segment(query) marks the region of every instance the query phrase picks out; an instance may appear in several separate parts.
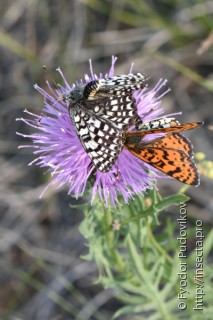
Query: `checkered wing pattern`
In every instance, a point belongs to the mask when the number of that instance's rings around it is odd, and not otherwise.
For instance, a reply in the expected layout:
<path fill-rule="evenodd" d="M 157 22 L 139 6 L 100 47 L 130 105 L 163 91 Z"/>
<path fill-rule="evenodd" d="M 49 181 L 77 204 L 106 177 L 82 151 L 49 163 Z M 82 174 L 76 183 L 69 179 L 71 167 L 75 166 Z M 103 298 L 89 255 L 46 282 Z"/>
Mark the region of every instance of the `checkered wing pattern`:
<path fill-rule="evenodd" d="M 133 94 L 134 91 L 143 88 L 147 79 L 146 75 L 139 73 L 135 74 L 132 74 L 117 76 L 106 79 L 96 80 L 92 81 L 85 86 L 84 91 L 84 97 L 87 99 L 85 103 L 92 113 L 93 112 L 96 116 L 107 120 L 111 122 L 120 130 L 126 130 L 135 123 L 142 123 L 139 118 L 137 114 L 137 108 Z"/>
<path fill-rule="evenodd" d="M 131 95 L 134 91 L 143 88 L 148 78 L 145 74 L 139 73 L 135 73 L 137 74 L 132 74 L 116 76 L 105 79 L 98 80 L 94 80 L 90 82 L 85 86 L 84 91 L 84 97 L 87 99 L 91 99 L 99 97 L 102 97 L 106 95 L 121 96 Z"/>
<path fill-rule="evenodd" d="M 76 87 L 64 100 L 69 102 L 69 106 L 70 116 L 76 129 L 77 133 L 86 152 L 97 169 L 103 172 L 109 171 L 116 160 L 122 148 L 122 132 L 126 130 L 135 123 L 139 123 L 140 119 L 137 114 L 137 107 L 133 96 L 133 92 L 144 87 L 147 77 L 141 73 L 117 76 L 106 79 L 96 80 L 90 82 L 82 87 Z"/>
<path fill-rule="evenodd" d="M 92 162 L 97 169 L 102 172 L 108 172 L 116 160 L 122 149 L 123 145 L 122 132 L 120 131 L 108 121 L 105 119 L 94 117 L 94 115 L 87 110 L 83 108 L 79 105 L 74 106 L 76 107 L 70 110 L 71 116 L 74 121 L 75 128 L 81 142 Z"/>
<path fill-rule="evenodd" d="M 89 100 L 86 102 L 86 106 L 95 117 L 99 119 L 105 119 L 119 130 L 124 131 L 130 128 L 136 121 L 139 122 L 138 118 L 136 105 L 133 96 L 113 96 L 105 97 L 101 99 L 97 100 Z"/>

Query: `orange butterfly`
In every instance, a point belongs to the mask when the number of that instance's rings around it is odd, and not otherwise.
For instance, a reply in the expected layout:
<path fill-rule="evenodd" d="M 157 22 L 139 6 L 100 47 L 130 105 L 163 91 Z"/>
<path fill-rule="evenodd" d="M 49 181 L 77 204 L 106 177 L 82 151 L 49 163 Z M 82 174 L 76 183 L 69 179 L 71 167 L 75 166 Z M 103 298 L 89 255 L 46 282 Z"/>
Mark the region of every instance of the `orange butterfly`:
<path fill-rule="evenodd" d="M 193 159 L 193 154 L 191 142 L 179 133 L 178 132 L 189 130 L 197 127 L 203 124 L 203 122 L 197 122 L 180 124 L 176 121 L 171 121 L 169 127 L 158 128 L 135 132 L 125 132 L 123 135 L 124 141 L 124 145 L 128 150 L 131 153 L 148 164 L 183 183 L 198 186 L 199 184 L 199 174 Z M 145 136 L 151 134 L 156 134 L 158 133 L 166 133 L 166 135 L 164 136 L 148 142 L 142 142 L 141 139 Z"/>

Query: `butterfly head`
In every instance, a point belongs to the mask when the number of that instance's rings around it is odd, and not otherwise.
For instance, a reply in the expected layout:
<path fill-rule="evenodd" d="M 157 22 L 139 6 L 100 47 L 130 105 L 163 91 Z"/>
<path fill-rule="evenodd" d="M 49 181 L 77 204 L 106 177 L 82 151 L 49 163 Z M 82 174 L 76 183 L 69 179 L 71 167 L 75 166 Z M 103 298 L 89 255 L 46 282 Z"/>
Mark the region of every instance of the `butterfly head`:
<path fill-rule="evenodd" d="M 71 91 L 67 94 L 62 94 L 64 95 L 59 96 L 58 101 L 63 100 L 65 102 L 69 103 L 69 104 L 83 99 L 84 97 L 84 86 L 78 86 L 76 87 Z"/>

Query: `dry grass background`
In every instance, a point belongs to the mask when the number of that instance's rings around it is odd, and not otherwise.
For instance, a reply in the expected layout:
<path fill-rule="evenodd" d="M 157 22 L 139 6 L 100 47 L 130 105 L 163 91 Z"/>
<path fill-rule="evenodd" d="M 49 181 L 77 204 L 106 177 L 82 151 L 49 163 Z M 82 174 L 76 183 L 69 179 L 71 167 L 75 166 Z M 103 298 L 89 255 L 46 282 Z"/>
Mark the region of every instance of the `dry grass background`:
<path fill-rule="evenodd" d="M 30 150 L 18 151 L 17 146 L 24 143 L 15 131 L 29 132 L 29 128 L 14 120 L 22 115 L 24 107 L 40 114 L 42 107 L 42 99 L 33 87 L 36 82 L 45 89 L 45 80 L 60 81 L 55 70 L 59 65 L 70 83 L 82 77 L 88 70 L 88 59 L 92 59 L 95 72 L 106 72 L 110 65 L 112 55 L 118 56 L 116 74 L 128 72 L 131 61 L 135 62 L 134 70 L 144 72 L 150 75 L 154 84 L 160 77 L 167 78 L 172 92 L 162 99 L 167 112 L 184 111 L 180 121 L 192 121 L 205 120 L 205 126 L 189 134 L 196 151 L 203 151 L 208 159 L 212 159 L 212 131 L 206 127 L 212 123 L 213 115 L 212 97 L 213 85 L 212 17 L 213 5 L 212 1 L 186 1 L 178 3 L 170 1 L 152 1 L 149 5 L 142 1 L 105 1 L 75 0 L 51 1 L 25 0 L 9 1 L 1 0 L 0 23 L 0 97 L 1 101 L 0 116 L 0 290 L 0 319 L 66 320 L 71 319 L 110 319 L 120 303 L 114 299 L 112 290 L 105 290 L 97 285 L 92 285 L 92 281 L 98 274 L 96 265 L 82 260 L 80 256 L 87 252 L 85 241 L 78 229 L 83 214 L 78 210 L 69 208 L 69 204 L 77 202 L 66 194 L 66 188 L 57 192 L 50 190 L 43 199 L 38 199 L 49 177 L 43 175 L 43 171 L 26 165 L 34 159 Z M 202 219 L 207 231 L 212 227 L 212 181 L 202 175 L 200 188 L 190 188 L 187 192 L 192 198 L 188 210 L 190 217 L 198 217 Z M 180 186 L 177 182 L 164 180 L 158 184 L 162 193 L 177 191 Z M 42 65 L 47 66 L 47 71 L 43 70 Z"/>

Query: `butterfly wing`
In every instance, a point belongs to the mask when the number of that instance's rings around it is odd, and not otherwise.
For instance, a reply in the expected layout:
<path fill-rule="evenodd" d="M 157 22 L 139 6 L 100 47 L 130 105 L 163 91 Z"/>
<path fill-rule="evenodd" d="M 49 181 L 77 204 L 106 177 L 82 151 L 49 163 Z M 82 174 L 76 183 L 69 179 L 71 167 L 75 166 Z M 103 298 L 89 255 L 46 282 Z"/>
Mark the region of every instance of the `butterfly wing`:
<path fill-rule="evenodd" d="M 137 108 L 133 97 L 129 96 L 110 96 L 104 99 L 89 101 L 86 102 L 86 108 L 89 112 L 93 113 L 96 118 L 100 119 L 104 119 L 111 123 L 113 126 L 117 127 L 121 132 L 126 130 L 137 121 L 138 121 Z"/>
<path fill-rule="evenodd" d="M 93 163 L 97 169 L 103 172 L 109 171 L 122 149 L 123 145 L 123 137 L 121 132 L 129 128 L 136 120 L 139 122 L 137 113 L 137 109 L 134 98 L 132 96 L 132 92 L 143 87 L 147 76 L 139 74 L 133 74 L 117 76 L 106 79 L 92 81 L 83 87 L 77 87 L 68 95 L 64 97 L 64 100 L 69 102 L 69 108 L 70 116 L 75 127 L 76 131 L 85 150 Z"/>
<path fill-rule="evenodd" d="M 121 96 L 132 95 L 133 92 L 142 88 L 144 88 L 146 82 L 148 78 L 145 74 L 137 73 L 135 74 L 130 74 L 111 77 L 110 77 L 106 79 L 94 80 L 85 85 L 84 91 L 84 95 L 85 99 L 91 100 L 99 98 L 99 99 L 109 95 L 112 96 Z"/>
<path fill-rule="evenodd" d="M 89 112 L 93 112 L 95 116 L 101 119 L 105 119 L 111 122 L 119 129 L 123 131 L 127 130 L 128 128 L 136 122 L 140 125 L 142 122 L 137 114 L 137 108 L 133 94 L 134 91 L 142 88 L 145 86 L 145 82 L 147 78 L 144 74 L 138 73 L 137 74 L 133 74 L 117 76 L 105 79 L 97 80 L 92 81 L 87 84 L 84 89 L 84 101 L 82 102 L 83 106 L 91 111 Z"/>
<path fill-rule="evenodd" d="M 194 122 L 190 123 L 178 124 L 175 122 L 175 123 L 168 127 L 165 127 L 152 129 L 145 131 L 127 132 L 124 133 L 124 140 L 128 143 L 134 142 L 137 138 L 137 140 L 141 139 L 145 136 L 151 134 L 157 134 L 173 132 L 178 132 L 190 130 L 195 128 L 203 124 L 203 122 Z"/>
<path fill-rule="evenodd" d="M 156 127 L 155 121 L 159 121 L 159 119 L 152 121 L 151 124 L 155 128 L 146 130 L 148 131 L 132 132 L 126 132 L 123 134 L 125 147 L 134 155 L 145 162 L 162 172 L 176 179 L 181 182 L 191 185 L 199 185 L 199 174 L 195 164 L 192 159 L 193 155 L 192 146 L 189 140 L 180 134 L 179 132 L 189 130 L 200 126 L 203 122 L 198 122 L 179 124 L 171 119 L 171 123 L 161 123 L 161 128 Z M 167 135 L 148 142 L 143 142 L 141 141 L 143 137 L 149 134 L 155 134 L 158 133 L 160 134 L 167 133 Z M 150 128 L 150 123 L 144 125 Z"/>
<path fill-rule="evenodd" d="M 159 146 L 158 148 L 154 147 L 145 146 L 143 149 L 137 148 L 132 149 L 127 147 L 130 152 L 135 156 L 152 166 L 158 170 L 186 184 L 198 186 L 199 184 L 199 175 L 195 164 L 190 157 L 186 153 L 181 150 L 169 149 L 163 149 Z"/>
<path fill-rule="evenodd" d="M 149 145 L 155 148 L 169 149 L 173 149 L 180 150 L 187 154 L 188 156 L 192 158 L 193 156 L 193 150 L 191 142 L 185 137 L 179 133 L 170 133 L 163 137 L 157 139 L 153 141 L 148 143 Z"/>
<path fill-rule="evenodd" d="M 123 142 L 122 133 L 114 126 L 108 121 L 104 119 L 100 119 L 96 117 L 91 113 L 86 110 L 80 105 L 80 106 L 76 104 L 75 108 L 70 108 L 70 115 L 73 120 L 74 125 L 78 136 L 86 152 L 90 158 L 92 162 L 97 169 L 102 172 L 108 172 L 116 160 L 121 151 L 123 146 Z"/>

